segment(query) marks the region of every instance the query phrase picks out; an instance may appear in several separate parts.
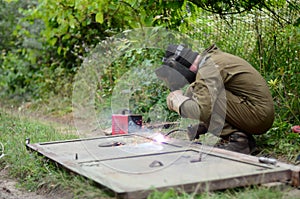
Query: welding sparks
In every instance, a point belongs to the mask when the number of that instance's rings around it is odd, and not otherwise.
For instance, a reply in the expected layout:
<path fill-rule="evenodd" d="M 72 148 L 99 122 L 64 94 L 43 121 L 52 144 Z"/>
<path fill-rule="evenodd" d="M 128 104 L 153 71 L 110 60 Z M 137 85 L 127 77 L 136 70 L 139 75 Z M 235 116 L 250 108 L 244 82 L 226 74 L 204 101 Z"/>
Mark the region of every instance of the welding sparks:
<path fill-rule="evenodd" d="M 166 138 L 163 134 L 159 133 L 153 137 L 153 139 L 155 142 L 162 143 L 168 140 Z"/>

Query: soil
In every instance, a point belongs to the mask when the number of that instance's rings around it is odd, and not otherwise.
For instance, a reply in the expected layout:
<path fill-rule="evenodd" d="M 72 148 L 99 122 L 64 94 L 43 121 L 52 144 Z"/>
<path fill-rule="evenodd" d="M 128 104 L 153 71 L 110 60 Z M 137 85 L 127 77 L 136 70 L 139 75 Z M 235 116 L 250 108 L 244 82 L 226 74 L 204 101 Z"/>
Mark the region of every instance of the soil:
<path fill-rule="evenodd" d="M 18 182 L 13 179 L 8 177 L 8 173 L 7 169 L 2 169 L 0 172 L 0 199 L 17 199 L 21 198 L 41 199 L 45 199 L 48 197 L 41 195 L 39 195 L 36 193 L 29 192 L 21 189 L 17 189 L 16 187 L 17 183 Z"/>
<path fill-rule="evenodd" d="M 41 189 L 37 192 L 31 192 L 18 187 L 18 182 L 14 179 L 9 177 L 8 170 L 9 169 L 5 168 L 1 170 L 0 171 L 0 199 L 52 199 L 59 198 L 70 199 L 72 198 L 72 194 L 64 190 L 58 189 L 54 189 L 49 192 L 49 190 L 45 190 Z"/>
<path fill-rule="evenodd" d="M 72 198 L 72 194 L 65 190 L 58 189 L 54 189 L 49 192 L 49 190 L 42 190 L 42 189 L 37 192 L 31 192 L 17 187 L 18 183 L 16 179 L 10 178 L 8 172 L 9 168 L 0 169 L 0 199 L 45 199 L 62 198 L 67 199 Z M 74 130 L 74 126 L 72 121 L 73 119 L 71 114 L 60 117 L 46 116 L 44 114 L 37 112 L 27 111 L 24 108 L 20 109 L 20 108 L 16 110 L 12 109 L 8 110 L 9 113 L 14 115 L 30 117 L 31 118 L 39 121 L 43 123 L 54 125 L 56 127 L 61 130 L 66 130 L 70 131 L 70 128 Z M 293 199 L 300 198 L 300 187 L 296 188 L 288 186 L 283 189 L 285 193 L 283 199 Z"/>

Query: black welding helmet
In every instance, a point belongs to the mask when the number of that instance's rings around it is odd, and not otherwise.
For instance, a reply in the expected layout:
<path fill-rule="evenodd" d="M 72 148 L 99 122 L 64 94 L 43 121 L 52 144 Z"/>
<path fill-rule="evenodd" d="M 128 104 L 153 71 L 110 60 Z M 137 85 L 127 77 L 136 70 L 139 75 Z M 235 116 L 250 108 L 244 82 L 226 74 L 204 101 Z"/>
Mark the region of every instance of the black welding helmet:
<path fill-rule="evenodd" d="M 190 68 L 192 64 L 195 60 L 198 55 L 198 53 L 197 52 L 193 52 L 190 48 L 187 48 L 182 45 L 169 45 L 165 53 L 165 57 L 163 58 L 163 62 L 162 66 L 155 71 L 156 75 L 166 83 L 170 90 L 177 90 L 183 87 L 187 84 L 194 82 L 196 77 L 196 73 L 190 70 Z"/>

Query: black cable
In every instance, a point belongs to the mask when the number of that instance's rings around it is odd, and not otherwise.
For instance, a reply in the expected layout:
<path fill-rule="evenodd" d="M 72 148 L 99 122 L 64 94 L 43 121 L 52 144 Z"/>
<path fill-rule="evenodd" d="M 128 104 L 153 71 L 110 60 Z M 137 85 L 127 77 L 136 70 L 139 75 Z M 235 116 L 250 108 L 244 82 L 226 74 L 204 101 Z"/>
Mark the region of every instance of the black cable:
<path fill-rule="evenodd" d="M 174 129 L 165 134 L 165 136 L 168 136 L 173 133 L 177 131 L 182 131 L 187 132 L 187 130 L 185 129 Z"/>

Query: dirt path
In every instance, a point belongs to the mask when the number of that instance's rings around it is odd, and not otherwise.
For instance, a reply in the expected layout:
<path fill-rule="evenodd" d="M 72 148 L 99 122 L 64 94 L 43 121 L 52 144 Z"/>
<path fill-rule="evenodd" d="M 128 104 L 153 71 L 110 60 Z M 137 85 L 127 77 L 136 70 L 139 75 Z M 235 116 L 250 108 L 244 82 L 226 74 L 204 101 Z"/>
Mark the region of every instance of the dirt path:
<path fill-rule="evenodd" d="M 0 171 L 0 199 L 46 199 L 51 198 L 44 195 L 40 195 L 36 193 L 32 192 L 28 192 L 28 191 L 16 188 L 17 182 L 16 180 L 8 177 L 8 172 L 6 168 L 5 168 L 1 170 Z"/>
<path fill-rule="evenodd" d="M 58 198 L 65 199 L 73 199 L 72 194 L 65 190 L 58 189 L 54 189 L 50 191 L 49 190 L 45 191 L 46 190 L 41 189 L 37 192 L 31 192 L 21 188 L 18 188 L 16 179 L 10 178 L 8 172 L 8 168 L 3 168 L 5 169 L 0 170 L 0 199 L 54 199 Z"/>

